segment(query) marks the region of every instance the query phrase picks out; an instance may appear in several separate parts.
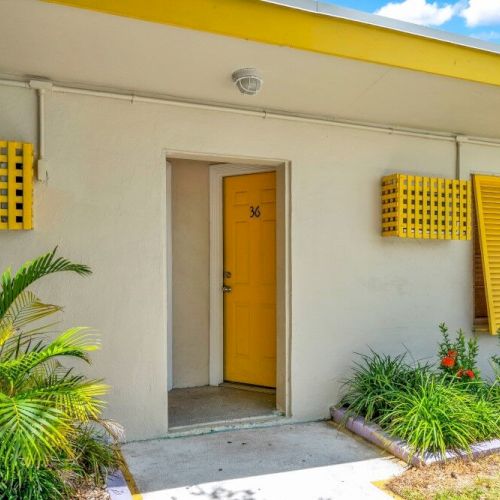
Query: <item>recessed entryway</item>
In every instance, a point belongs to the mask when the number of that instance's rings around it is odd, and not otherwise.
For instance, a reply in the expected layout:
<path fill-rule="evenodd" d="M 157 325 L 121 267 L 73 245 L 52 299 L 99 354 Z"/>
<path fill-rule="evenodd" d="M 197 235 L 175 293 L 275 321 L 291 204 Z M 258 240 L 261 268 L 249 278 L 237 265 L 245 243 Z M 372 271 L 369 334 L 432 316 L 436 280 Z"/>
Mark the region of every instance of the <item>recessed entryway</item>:
<path fill-rule="evenodd" d="M 275 393 L 266 391 L 251 391 L 237 388 L 221 386 L 205 386 L 192 388 L 174 389 L 169 393 L 169 426 L 173 428 L 203 424 L 246 419 L 254 417 L 271 416 L 276 412 Z"/>
<path fill-rule="evenodd" d="M 167 165 L 167 226 L 168 298 L 169 428 L 271 416 L 288 412 L 288 346 L 286 277 L 287 273 L 286 242 L 286 173 L 284 164 L 256 165 L 184 158 L 169 158 Z M 242 384 L 238 386 L 221 385 L 228 382 Z"/>

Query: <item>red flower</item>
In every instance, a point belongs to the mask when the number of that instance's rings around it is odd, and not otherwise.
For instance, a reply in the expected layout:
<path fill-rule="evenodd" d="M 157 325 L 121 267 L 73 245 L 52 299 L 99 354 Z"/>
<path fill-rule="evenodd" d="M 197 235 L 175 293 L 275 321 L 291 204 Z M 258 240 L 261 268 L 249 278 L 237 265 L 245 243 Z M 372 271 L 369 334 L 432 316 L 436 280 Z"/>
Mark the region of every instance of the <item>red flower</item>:
<path fill-rule="evenodd" d="M 456 359 L 457 355 L 458 354 L 456 350 L 449 350 L 447 356 L 452 358 L 455 359 Z"/>
<path fill-rule="evenodd" d="M 469 369 L 464 372 L 470 379 L 474 379 L 475 377 L 475 375 L 473 371 Z"/>
<path fill-rule="evenodd" d="M 463 370 L 461 369 L 457 371 L 456 375 L 459 379 L 460 378 L 463 376 Z"/>
<path fill-rule="evenodd" d="M 452 368 L 455 364 L 455 359 L 450 356 L 447 356 L 442 359 L 441 365 L 448 368 Z"/>

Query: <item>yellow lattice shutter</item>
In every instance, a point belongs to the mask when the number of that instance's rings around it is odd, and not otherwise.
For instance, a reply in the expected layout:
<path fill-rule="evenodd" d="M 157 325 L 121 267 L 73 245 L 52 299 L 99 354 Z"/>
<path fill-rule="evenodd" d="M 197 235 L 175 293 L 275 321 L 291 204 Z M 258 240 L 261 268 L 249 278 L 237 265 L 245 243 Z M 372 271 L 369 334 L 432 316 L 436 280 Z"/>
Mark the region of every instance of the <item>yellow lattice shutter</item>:
<path fill-rule="evenodd" d="M 500 177 L 476 175 L 474 179 L 474 183 L 478 232 L 485 289 L 487 306 L 489 329 L 490 333 L 496 334 L 500 328 Z"/>
<path fill-rule="evenodd" d="M 394 236 L 402 238 L 458 240 L 471 240 L 471 209 L 472 201 L 470 181 L 418 176 L 396 173 L 382 178 L 381 188 L 382 214 L 382 236 Z"/>
<path fill-rule="evenodd" d="M 0 140 L 0 230 L 25 230 L 32 229 L 33 168 L 33 145 L 29 143 L 24 143 Z"/>

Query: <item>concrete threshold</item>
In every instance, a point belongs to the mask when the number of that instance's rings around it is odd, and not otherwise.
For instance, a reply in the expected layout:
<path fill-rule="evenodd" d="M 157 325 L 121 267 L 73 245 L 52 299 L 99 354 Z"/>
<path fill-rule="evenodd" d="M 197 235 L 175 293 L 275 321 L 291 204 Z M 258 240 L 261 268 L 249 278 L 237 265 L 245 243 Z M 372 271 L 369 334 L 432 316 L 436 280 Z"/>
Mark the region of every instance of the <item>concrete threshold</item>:
<path fill-rule="evenodd" d="M 224 382 L 220 384 L 219 383 L 219 387 L 223 387 L 236 389 L 248 391 L 252 392 L 256 392 L 270 394 L 276 394 L 276 389 L 265 387 L 246 384 L 237 383 L 231 382 Z"/>

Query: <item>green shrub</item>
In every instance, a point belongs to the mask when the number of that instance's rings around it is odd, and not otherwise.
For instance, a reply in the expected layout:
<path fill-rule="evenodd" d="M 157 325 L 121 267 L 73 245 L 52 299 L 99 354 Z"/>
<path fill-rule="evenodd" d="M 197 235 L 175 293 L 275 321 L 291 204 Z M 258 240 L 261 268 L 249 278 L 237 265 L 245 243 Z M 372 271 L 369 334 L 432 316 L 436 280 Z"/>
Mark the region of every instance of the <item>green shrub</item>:
<path fill-rule="evenodd" d="M 70 490 L 67 484 L 63 481 L 60 471 L 50 467 L 41 466 L 37 467 L 21 467 L 17 469 L 15 475 L 8 474 L 10 471 L 3 469 L 0 465 L 0 498 L 7 500 L 45 500 L 50 499 L 56 500 L 65 498 L 69 496 Z"/>
<path fill-rule="evenodd" d="M 114 446 L 110 446 L 109 441 L 109 434 L 113 435 L 117 438 L 113 429 L 110 429 L 108 423 L 104 424 L 108 426 L 106 431 L 99 430 L 93 425 L 83 424 L 79 427 L 72 445 L 75 454 L 74 459 L 75 466 L 74 469 L 83 478 L 92 478 L 94 484 L 100 486 L 105 485 L 108 473 L 108 471 L 116 469 L 119 464 L 119 457 L 117 451 Z"/>
<path fill-rule="evenodd" d="M 106 467 L 116 467 L 118 462 L 114 448 L 92 430 L 92 425 L 101 425 L 106 431 L 110 426 L 98 418 L 104 403 L 99 399 L 108 388 L 98 380 L 88 380 L 61 365 L 61 357 L 89 361 L 88 353 L 100 348 L 97 339 L 82 328 L 73 328 L 54 336 L 47 336 L 48 326 L 39 322 L 59 311 L 60 307 L 42 303 L 27 287 L 35 281 L 49 274 L 68 271 L 84 276 L 90 274 L 90 268 L 55 256 L 55 250 L 22 266 L 14 276 L 8 268 L 1 277 L 0 310 L 0 498 L 44 499 L 51 498 L 69 498 L 73 479 L 90 477 L 97 483 L 102 482 Z"/>
<path fill-rule="evenodd" d="M 463 390 L 446 376 L 437 376 L 428 372 L 421 372 L 416 379 L 416 384 L 407 386 L 405 390 L 398 390 L 388 395 L 390 402 L 387 410 L 380 420 L 381 426 L 394 436 L 407 442 L 413 453 L 421 454 L 427 451 L 436 452 L 445 455 L 446 449 L 464 450 L 468 451 L 474 442 L 500 435 L 500 428 L 498 424 L 498 410 L 488 400 L 477 397 L 467 391 Z"/>
<path fill-rule="evenodd" d="M 344 382 L 340 405 L 347 407 L 347 416 L 354 414 L 363 416 L 366 420 L 376 422 L 394 437 L 407 441 L 413 453 L 421 454 L 429 451 L 444 454 L 447 449 L 470 450 L 470 445 L 478 441 L 500 437 L 500 379 L 493 384 L 480 378 L 477 366 L 478 345 L 475 339 L 466 341 L 463 332 L 459 331 L 454 342 L 450 338 L 445 324 L 439 326 L 443 337 L 439 347 L 439 367 L 437 371 L 429 365 L 410 366 L 406 363 L 404 355 L 390 356 L 372 352 L 361 356 L 361 361 L 355 363 L 352 376 Z M 492 363 L 496 363 L 494 356 Z"/>
<path fill-rule="evenodd" d="M 361 355 L 361 361 L 354 364 L 353 375 L 343 383 L 343 396 L 339 404 L 348 407 L 348 413 L 362 415 L 368 420 L 375 421 L 386 412 L 388 402 L 387 395 L 405 387 L 410 370 L 409 366 L 405 362 L 405 355 L 396 356 L 384 355 L 371 351 L 371 355 Z"/>

